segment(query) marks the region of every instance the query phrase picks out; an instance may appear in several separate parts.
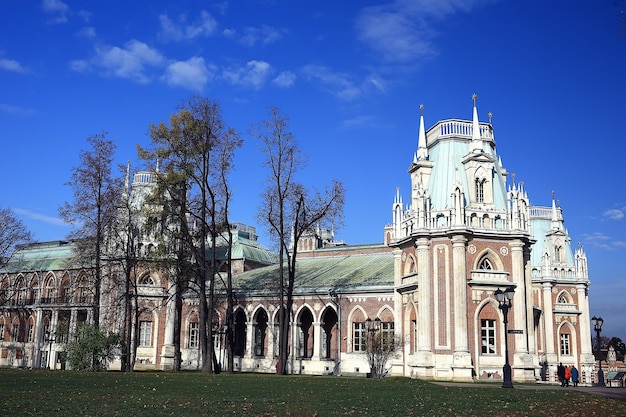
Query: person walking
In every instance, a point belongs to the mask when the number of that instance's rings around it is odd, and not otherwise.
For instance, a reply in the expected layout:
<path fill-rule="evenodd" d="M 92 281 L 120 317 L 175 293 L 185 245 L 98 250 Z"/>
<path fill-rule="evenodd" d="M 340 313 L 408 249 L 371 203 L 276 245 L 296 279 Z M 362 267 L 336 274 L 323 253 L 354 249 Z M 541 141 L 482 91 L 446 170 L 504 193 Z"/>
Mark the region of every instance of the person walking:
<path fill-rule="evenodd" d="M 577 369 L 573 364 L 571 367 L 571 375 L 573 386 L 576 387 L 578 386 L 579 379 L 579 373 Z"/>
<path fill-rule="evenodd" d="M 565 385 L 565 368 L 562 363 L 559 363 L 557 370 L 557 375 L 562 387 L 566 386 Z"/>
<path fill-rule="evenodd" d="M 565 367 L 564 372 L 565 387 L 569 387 L 570 380 L 572 376 L 571 371 L 571 370 L 569 367 Z"/>

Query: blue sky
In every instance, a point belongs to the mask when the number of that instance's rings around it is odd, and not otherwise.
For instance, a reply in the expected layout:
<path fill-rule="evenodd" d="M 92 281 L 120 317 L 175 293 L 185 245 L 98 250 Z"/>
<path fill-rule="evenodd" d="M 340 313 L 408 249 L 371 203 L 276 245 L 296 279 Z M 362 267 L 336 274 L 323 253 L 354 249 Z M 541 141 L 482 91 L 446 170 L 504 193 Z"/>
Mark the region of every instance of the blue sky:
<path fill-rule="evenodd" d="M 268 106 L 277 106 L 291 118 L 291 128 L 308 160 L 300 180 L 310 185 L 325 186 L 335 177 L 344 181 L 347 190 L 346 223 L 336 236 L 350 244 L 382 242 L 382 227 L 391 221 L 391 207 L 397 185 L 407 200 L 410 182 L 407 171 L 417 144 L 419 105 L 423 102 L 427 128 L 442 118 L 472 119 L 472 94 L 477 92 L 479 116 L 483 122 L 492 111 L 498 151 L 507 170 L 524 182 L 533 205 L 550 205 L 553 189 L 563 208 L 567 226 L 574 243 L 582 242 L 589 257 L 591 313 L 605 317 L 604 335 L 626 338 L 626 189 L 624 159 L 626 133 L 626 36 L 620 33 L 619 2 L 610 0 L 495 1 L 464 0 L 332 1 L 301 2 L 285 1 L 74 1 L 46 0 L 6 2 L 0 7 L 0 133 L 3 150 L 0 167 L 3 189 L 0 205 L 14 208 L 40 241 L 61 239 L 71 230 L 58 217 L 57 208 L 72 197 L 66 183 L 88 136 L 105 131 L 117 145 L 117 162 L 136 165 L 136 144 L 149 145 L 148 125 L 167 120 L 182 100 L 196 93 L 221 102 L 226 123 L 238 130 L 246 141 L 235 160 L 233 219 L 254 226 L 264 174 L 257 145 L 247 134 L 250 124 L 266 118 Z"/>

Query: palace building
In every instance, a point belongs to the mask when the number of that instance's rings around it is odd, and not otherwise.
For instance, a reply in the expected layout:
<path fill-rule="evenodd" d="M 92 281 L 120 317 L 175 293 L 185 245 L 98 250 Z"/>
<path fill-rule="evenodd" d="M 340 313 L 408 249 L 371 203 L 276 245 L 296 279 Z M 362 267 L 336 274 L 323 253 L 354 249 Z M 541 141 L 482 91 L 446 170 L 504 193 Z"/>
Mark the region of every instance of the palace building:
<path fill-rule="evenodd" d="M 443 119 L 426 131 L 421 113 L 416 152 L 407 157 L 411 188 L 405 199 L 398 188 L 391 204 L 391 220 L 383 229 L 382 242 L 368 245 L 350 245 L 334 240 L 334 232 L 320 228 L 298 242 L 297 275 L 290 335 L 289 372 L 306 374 L 365 375 L 370 372 L 366 356 L 368 338 L 376 331 L 399 341 L 399 347 L 387 362 L 386 374 L 444 381 L 502 380 L 504 363 L 510 362 L 513 382 L 556 381 L 557 364 L 577 365 L 582 384 L 590 384 L 595 370 L 591 342 L 587 259 L 582 247 L 572 247 L 562 210 L 553 197 L 550 206 L 533 206 L 523 185 L 507 172 L 497 152 L 492 123 L 479 122 L 475 99 L 472 120 Z M 0 366 L 64 368 L 64 348 L 68 335 L 92 319 L 90 291 L 83 285 L 85 271 L 70 264 L 72 242 L 52 242 L 32 245 L 16 252 L 9 264 L 0 271 Z M 255 229 L 233 224 L 235 235 L 232 265 L 236 298 L 234 355 L 236 371 L 275 372 L 277 352 L 278 268 L 275 255 L 258 244 Z M 135 369 L 171 369 L 173 365 L 174 321 L 170 279 L 158 270 L 145 270 L 136 277 L 143 308 L 138 323 L 139 341 Z M 197 298 L 190 292 L 185 294 L 181 334 L 182 368 L 199 369 Z M 225 305 L 218 306 L 215 323 L 218 360 L 225 361 L 223 333 Z M 136 173 L 127 193 L 143 196 L 153 181 L 150 173 Z M 100 302 L 111 331 L 119 328 L 115 296 Z M 495 296 L 505 290 L 511 299 L 504 309 Z M 148 250 L 151 240 L 147 236 L 143 250 Z"/>

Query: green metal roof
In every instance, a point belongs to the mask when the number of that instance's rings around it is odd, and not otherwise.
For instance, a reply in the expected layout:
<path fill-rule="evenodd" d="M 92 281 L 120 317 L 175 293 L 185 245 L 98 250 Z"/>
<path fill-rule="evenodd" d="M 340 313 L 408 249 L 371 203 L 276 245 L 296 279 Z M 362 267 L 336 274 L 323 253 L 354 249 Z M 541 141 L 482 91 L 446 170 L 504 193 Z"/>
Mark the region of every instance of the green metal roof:
<path fill-rule="evenodd" d="M 268 265 L 277 263 L 277 255 L 256 241 L 240 236 L 234 235 L 233 238 L 232 259 L 242 259 L 255 261 L 259 263 Z M 227 260 L 227 249 L 226 242 L 220 241 L 216 250 L 216 257 L 220 260 Z"/>
<path fill-rule="evenodd" d="M 51 241 L 53 242 L 36 243 L 30 244 L 15 251 L 9 261 L 4 267 L 0 268 L 0 273 L 36 272 L 41 271 L 48 271 L 68 269 L 70 266 L 70 262 L 73 256 L 73 250 L 75 246 L 72 242 L 64 241 Z"/>
<path fill-rule="evenodd" d="M 391 252 L 385 253 L 363 254 L 339 254 L 335 256 L 326 256 L 297 259 L 295 292 L 300 293 L 318 289 L 334 288 L 343 290 L 361 288 L 379 288 L 393 286 L 394 282 L 394 271 L 393 256 Z M 239 274 L 234 277 L 234 285 L 239 291 L 252 292 L 264 292 L 277 290 L 279 279 L 279 265 L 275 264 Z M 285 265 L 285 274 L 287 273 Z"/>

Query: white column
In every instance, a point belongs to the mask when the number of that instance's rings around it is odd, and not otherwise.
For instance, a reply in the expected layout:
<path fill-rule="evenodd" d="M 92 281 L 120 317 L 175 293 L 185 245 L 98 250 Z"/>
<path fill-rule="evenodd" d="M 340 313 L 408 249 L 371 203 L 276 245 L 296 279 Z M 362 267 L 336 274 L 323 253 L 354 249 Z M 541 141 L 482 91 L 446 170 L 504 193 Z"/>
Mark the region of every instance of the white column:
<path fill-rule="evenodd" d="M 452 238 L 453 252 L 454 295 L 454 336 L 455 334 L 454 348 L 455 354 L 458 352 L 465 352 L 469 353 L 468 344 L 468 327 L 467 322 L 468 318 L 467 303 L 467 285 L 465 248 L 466 238 L 462 236 L 455 236 Z"/>
<path fill-rule="evenodd" d="M 431 285 L 430 262 L 430 250 L 429 252 L 430 242 L 428 239 L 423 238 L 416 241 L 418 264 L 418 348 L 418 352 L 431 352 L 431 333 L 432 329 L 431 324 Z"/>
<path fill-rule="evenodd" d="M 321 343 L 321 335 L 322 331 L 319 320 L 312 323 L 313 329 L 313 349 L 311 361 L 320 361 Z"/>

